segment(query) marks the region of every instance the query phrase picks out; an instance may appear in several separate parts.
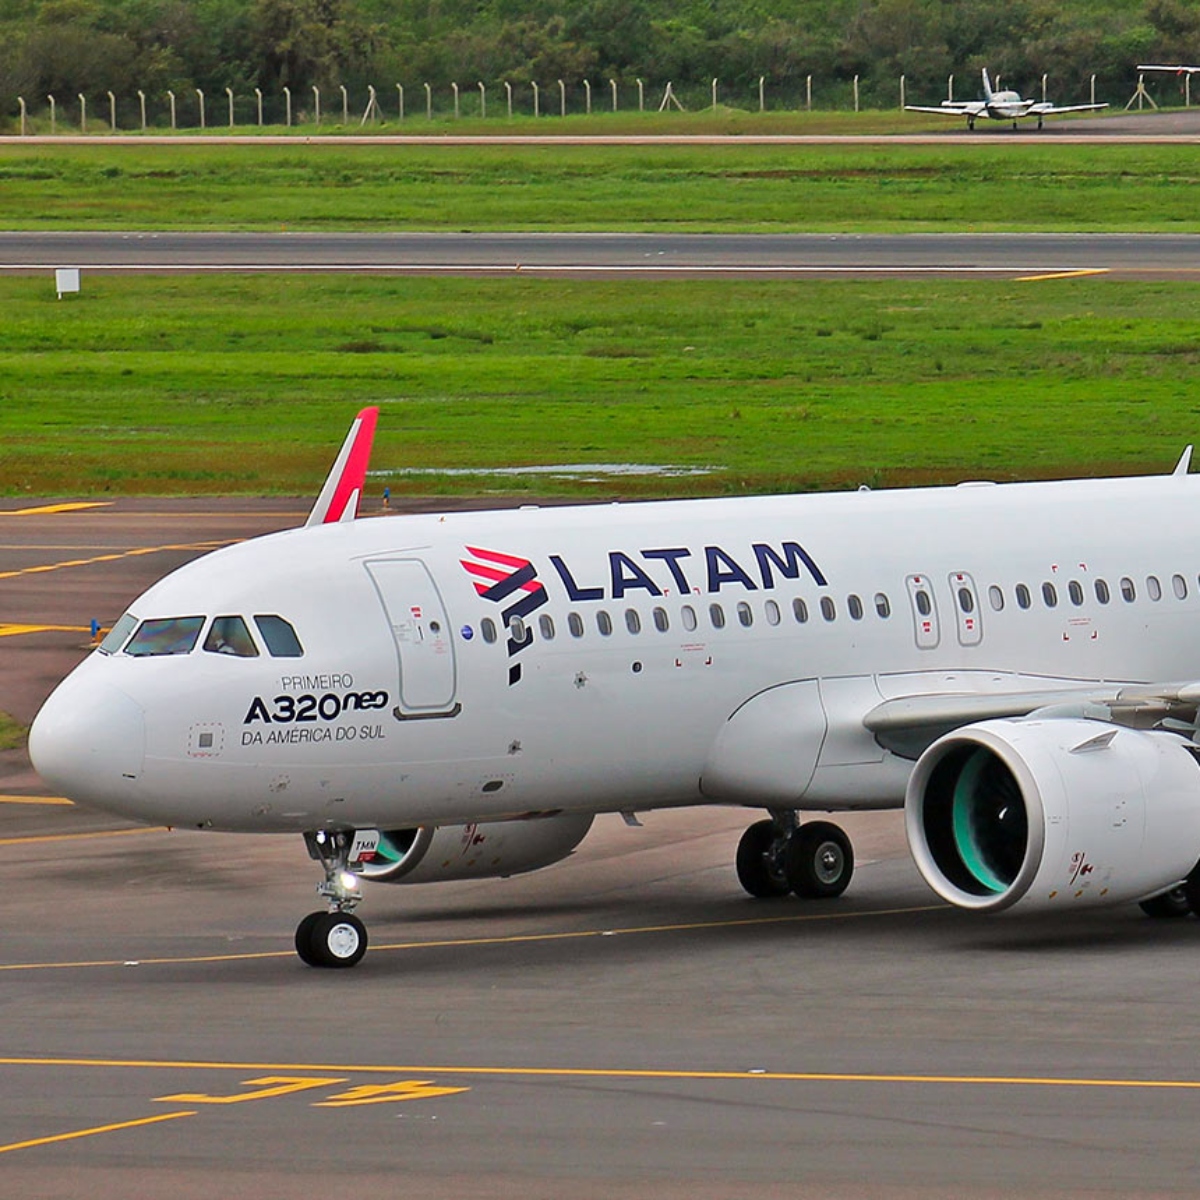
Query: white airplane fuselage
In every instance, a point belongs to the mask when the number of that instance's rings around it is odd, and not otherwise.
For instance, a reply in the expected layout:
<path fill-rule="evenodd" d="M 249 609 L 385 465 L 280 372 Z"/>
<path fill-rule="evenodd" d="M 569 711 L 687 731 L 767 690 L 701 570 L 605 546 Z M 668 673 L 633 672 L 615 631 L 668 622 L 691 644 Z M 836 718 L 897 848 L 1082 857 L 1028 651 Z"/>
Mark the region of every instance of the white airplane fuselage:
<path fill-rule="evenodd" d="M 826 810 L 901 806 L 913 762 L 884 749 L 862 722 L 871 709 L 894 697 L 1076 686 L 1081 681 L 1200 679 L 1200 566 L 1192 556 L 1200 482 L 1180 475 L 1147 478 L 401 516 L 290 530 L 217 551 L 167 576 L 130 606 L 137 620 L 203 617 L 203 629 L 190 652 L 141 656 L 96 651 L 58 687 L 35 722 L 30 751 L 46 780 L 73 798 L 155 824 L 259 832 L 449 825 L 550 812 L 625 811 L 711 802 Z M 274 657 L 260 635 L 250 656 L 203 649 L 213 618 L 278 614 L 296 630 L 302 656 Z"/>

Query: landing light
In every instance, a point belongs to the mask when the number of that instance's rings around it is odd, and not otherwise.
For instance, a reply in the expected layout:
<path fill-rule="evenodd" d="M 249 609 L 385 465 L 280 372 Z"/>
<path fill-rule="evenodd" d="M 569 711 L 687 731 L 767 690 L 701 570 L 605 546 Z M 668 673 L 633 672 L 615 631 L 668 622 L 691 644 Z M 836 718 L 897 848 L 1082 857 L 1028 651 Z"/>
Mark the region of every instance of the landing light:
<path fill-rule="evenodd" d="M 359 887 L 359 877 L 355 874 L 349 871 L 343 871 L 339 877 L 340 886 L 345 890 L 350 892 L 357 891 Z"/>

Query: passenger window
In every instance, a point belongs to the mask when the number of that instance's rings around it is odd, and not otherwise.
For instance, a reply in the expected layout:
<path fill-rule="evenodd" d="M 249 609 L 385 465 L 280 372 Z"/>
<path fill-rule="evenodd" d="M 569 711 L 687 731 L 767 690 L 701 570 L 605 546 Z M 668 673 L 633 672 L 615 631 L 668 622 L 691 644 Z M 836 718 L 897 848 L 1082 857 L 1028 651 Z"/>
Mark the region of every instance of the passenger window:
<path fill-rule="evenodd" d="M 640 616 L 635 609 L 627 609 L 625 612 L 625 621 L 627 629 L 631 634 L 638 634 L 641 630 L 641 625 Z"/>
<path fill-rule="evenodd" d="M 1149 575 L 1146 580 L 1148 597 L 1152 600 L 1156 602 L 1160 600 L 1162 595 L 1162 589 L 1159 579 L 1153 575 Z"/>
<path fill-rule="evenodd" d="M 1182 575 L 1176 574 L 1172 576 L 1172 586 L 1176 598 L 1181 600 L 1186 599 L 1188 590 L 1186 581 Z"/>
<path fill-rule="evenodd" d="M 124 613 L 116 622 L 100 644 L 99 649 L 104 654 L 114 654 L 118 652 L 138 623 L 137 618 L 129 613 Z"/>
<path fill-rule="evenodd" d="M 1104 579 L 1099 578 L 1094 581 L 1094 589 L 1097 601 L 1101 604 L 1108 604 L 1110 600 L 1110 590 L 1108 584 Z"/>
<path fill-rule="evenodd" d="M 767 600 L 764 604 L 764 615 L 769 625 L 776 626 L 780 624 L 781 616 L 779 607 L 777 602 L 773 600 Z"/>
<path fill-rule="evenodd" d="M 921 616 L 926 617 L 930 615 L 932 611 L 932 604 L 928 593 L 923 590 L 918 590 L 913 594 L 918 612 Z"/>
<path fill-rule="evenodd" d="M 584 623 L 582 618 L 579 613 L 575 612 L 568 613 L 568 629 L 572 637 L 578 638 L 583 636 L 584 630 Z"/>
<path fill-rule="evenodd" d="M 957 596 L 960 609 L 965 614 L 970 614 L 974 608 L 974 598 L 970 588 L 962 587 L 958 589 Z"/>
<path fill-rule="evenodd" d="M 194 647 L 205 619 L 199 616 L 180 618 L 154 619 L 143 622 L 125 649 L 125 653 L 134 656 L 167 656 L 189 654 Z"/>
<path fill-rule="evenodd" d="M 1084 601 L 1084 591 L 1082 585 L 1077 581 L 1071 581 L 1068 586 L 1068 593 L 1072 604 L 1076 606 L 1081 606 Z"/>
<path fill-rule="evenodd" d="M 544 614 L 539 617 L 539 628 L 542 638 L 548 641 L 554 639 L 556 631 L 552 617 L 547 614 Z"/>
<path fill-rule="evenodd" d="M 996 585 L 990 585 L 988 590 L 989 602 L 994 611 L 1002 611 L 1004 607 L 1004 595 L 1002 589 Z"/>
<path fill-rule="evenodd" d="M 613 630 L 613 626 L 610 614 L 604 610 L 599 610 L 596 615 L 597 627 L 601 635 L 606 636 L 610 636 Z"/>
<path fill-rule="evenodd" d="M 1028 586 L 1022 583 L 1015 585 L 1015 597 L 1019 608 L 1026 610 L 1030 608 L 1031 604 L 1031 596 Z"/>
<path fill-rule="evenodd" d="M 714 603 L 709 606 L 709 612 L 710 618 L 713 628 L 718 629 L 725 627 L 725 615 L 722 607 L 719 603 Z"/>
<path fill-rule="evenodd" d="M 659 632 L 666 632 L 669 628 L 669 616 L 665 609 L 661 607 L 655 607 L 652 614 L 655 627 Z"/>
<path fill-rule="evenodd" d="M 886 619 L 890 617 L 891 610 L 890 601 L 886 594 L 882 593 L 877 593 L 874 598 L 875 608 L 878 616 L 882 619 Z"/>
<path fill-rule="evenodd" d="M 737 614 L 739 622 L 743 627 L 750 627 L 753 623 L 753 614 L 750 606 L 747 602 L 743 601 L 738 603 L 737 608 Z"/>
<path fill-rule="evenodd" d="M 486 617 L 481 620 L 480 626 L 483 639 L 488 644 L 494 643 L 497 639 L 497 628 L 495 623 L 490 617 Z"/>
<path fill-rule="evenodd" d="M 836 618 L 836 608 L 834 602 L 830 596 L 821 597 L 819 606 L 823 617 L 826 621 L 831 622 Z"/>
<path fill-rule="evenodd" d="M 847 599 L 847 607 L 850 617 L 854 620 L 861 620 L 864 612 L 861 598 L 855 594 L 850 594 Z"/>
<path fill-rule="evenodd" d="M 288 621 L 277 615 L 254 615 L 254 622 L 272 657 L 302 657 L 304 652 L 293 627 Z"/>
<path fill-rule="evenodd" d="M 1042 585 L 1042 594 L 1045 605 L 1049 608 L 1056 607 L 1058 602 L 1057 590 L 1053 584 L 1045 581 Z"/>
<path fill-rule="evenodd" d="M 809 618 L 807 606 L 803 599 L 795 598 L 792 605 L 794 617 L 797 623 L 806 623 Z"/>
<path fill-rule="evenodd" d="M 1125 602 L 1130 603 L 1134 602 L 1136 598 L 1136 590 L 1133 581 L 1127 577 L 1123 577 L 1120 581 L 1120 590 L 1122 598 Z"/>
<path fill-rule="evenodd" d="M 245 622 L 241 616 L 225 616 L 215 618 L 204 642 L 203 649 L 207 652 L 243 657 L 257 657 L 259 652 L 250 634 Z"/>
<path fill-rule="evenodd" d="M 684 605 L 681 610 L 681 620 L 685 630 L 690 631 L 694 631 L 697 627 L 697 616 L 694 608 L 689 605 Z"/>
<path fill-rule="evenodd" d="M 510 618 L 508 625 L 509 636 L 515 642 L 524 644 L 527 639 L 527 630 L 524 620 L 519 616 L 514 616 Z"/>

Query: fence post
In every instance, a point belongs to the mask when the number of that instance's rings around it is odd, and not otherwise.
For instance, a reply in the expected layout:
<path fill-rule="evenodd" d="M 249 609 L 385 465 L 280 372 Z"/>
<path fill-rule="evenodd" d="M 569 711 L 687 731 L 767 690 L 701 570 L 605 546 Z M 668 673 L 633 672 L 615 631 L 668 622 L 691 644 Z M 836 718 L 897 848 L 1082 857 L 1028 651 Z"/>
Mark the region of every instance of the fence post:
<path fill-rule="evenodd" d="M 138 89 L 137 94 L 139 98 L 139 103 L 141 128 L 144 133 L 147 127 L 146 110 L 146 99 L 144 91 Z"/>
<path fill-rule="evenodd" d="M 314 98 L 314 114 L 315 124 L 319 129 L 321 121 L 320 98 L 320 91 L 318 85 L 312 85 L 312 90 Z"/>
<path fill-rule="evenodd" d="M 457 83 L 452 81 L 451 86 L 453 95 L 454 109 L 454 116 L 457 121 L 460 117 L 460 106 L 459 89 Z"/>
<path fill-rule="evenodd" d="M 50 109 L 51 130 L 52 136 L 56 131 L 56 104 L 54 95 L 47 95 Z"/>
<path fill-rule="evenodd" d="M 540 111 L 539 90 L 538 85 L 535 81 L 531 81 L 534 99 L 534 112 L 535 118 L 540 116 Z"/>
<path fill-rule="evenodd" d="M 173 132 L 177 130 L 176 107 L 176 97 L 174 91 L 168 90 L 167 93 L 169 100 L 171 119 L 171 127 Z"/>
<path fill-rule="evenodd" d="M 906 76 L 902 73 L 900 76 L 900 109 L 903 111 L 906 105 Z"/>
<path fill-rule="evenodd" d="M 717 107 L 717 97 L 718 79 L 714 77 L 711 82 L 711 108 L 715 111 Z"/>
<path fill-rule="evenodd" d="M 812 105 L 812 75 L 808 74 L 806 77 L 806 111 L 811 111 Z"/>
<path fill-rule="evenodd" d="M 343 109 L 342 122 L 343 127 L 348 126 L 348 97 L 347 90 L 344 85 L 339 85 L 342 98 L 342 111 Z"/>
<path fill-rule="evenodd" d="M 760 75 L 758 84 L 759 102 L 759 109 L 760 113 L 765 111 L 765 77 Z"/>
<path fill-rule="evenodd" d="M 18 97 L 18 101 L 20 109 L 21 136 L 26 136 L 26 103 L 23 97 Z"/>
<path fill-rule="evenodd" d="M 483 81 L 478 81 L 478 87 L 480 94 L 480 99 L 481 107 L 480 111 L 481 119 L 486 119 L 486 89 Z"/>
<path fill-rule="evenodd" d="M 952 72 L 948 77 L 947 96 L 948 101 L 953 102 L 954 94 L 953 95 L 954 75 Z"/>
<path fill-rule="evenodd" d="M 432 91 L 430 83 L 426 82 L 423 86 L 425 91 L 426 99 L 427 119 L 432 121 Z"/>
<path fill-rule="evenodd" d="M 512 106 L 513 102 L 512 95 L 512 87 L 510 81 L 504 80 L 504 87 L 506 92 L 507 112 L 508 120 L 511 121 L 513 116 L 513 111 Z"/>
<path fill-rule="evenodd" d="M 586 79 L 583 81 L 585 92 L 585 111 L 588 116 L 592 111 L 592 102 L 590 81 Z"/>
<path fill-rule="evenodd" d="M 200 126 L 202 130 L 206 128 L 205 115 L 205 102 L 204 93 L 198 88 L 195 90 L 198 97 Z"/>
<path fill-rule="evenodd" d="M 285 85 L 282 89 L 285 97 L 285 123 L 288 128 L 292 123 L 292 100 L 290 87 Z"/>
<path fill-rule="evenodd" d="M 234 101 L 234 94 L 231 87 L 226 87 L 226 91 L 228 103 L 229 128 L 232 130 L 235 126 Z"/>
<path fill-rule="evenodd" d="M 86 133 L 86 97 L 81 93 L 77 94 L 81 105 L 81 126 L 80 124 L 81 133 Z"/>
<path fill-rule="evenodd" d="M 636 80 L 638 91 L 638 106 L 639 112 L 644 111 L 644 87 L 643 82 L 639 77 Z"/>
<path fill-rule="evenodd" d="M 615 79 L 610 78 L 609 81 L 612 97 L 612 108 L 613 112 L 618 112 L 618 86 Z"/>
<path fill-rule="evenodd" d="M 1047 91 L 1047 74 L 1043 73 L 1041 80 L 1041 98 L 1043 103 L 1046 103 Z"/>
<path fill-rule="evenodd" d="M 116 102 L 114 94 L 111 90 L 106 92 L 109 100 L 110 114 L 110 129 L 112 133 L 116 134 Z"/>
<path fill-rule="evenodd" d="M 565 85 L 563 79 L 558 79 L 557 81 L 560 93 L 560 116 L 565 117 L 566 113 L 565 90 Z"/>
<path fill-rule="evenodd" d="M 257 122 L 260 129 L 263 125 L 263 96 L 260 88 L 255 87 L 255 91 L 257 112 Z"/>
<path fill-rule="evenodd" d="M 398 120 L 402 123 L 404 119 L 404 89 L 402 84 L 398 83 L 396 85 L 398 96 Z"/>
<path fill-rule="evenodd" d="M 854 110 L 857 114 L 860 110 L 859 105 L 859 77 L 856 73 L 853 78 L 853 94 Z"/>
<path fill-rule="evenodd" d="M 1093 73 L 1090 77 L 1090 101 L 1093 105 L 1095 102 L 1095 87 L 1096 75 Z"/>

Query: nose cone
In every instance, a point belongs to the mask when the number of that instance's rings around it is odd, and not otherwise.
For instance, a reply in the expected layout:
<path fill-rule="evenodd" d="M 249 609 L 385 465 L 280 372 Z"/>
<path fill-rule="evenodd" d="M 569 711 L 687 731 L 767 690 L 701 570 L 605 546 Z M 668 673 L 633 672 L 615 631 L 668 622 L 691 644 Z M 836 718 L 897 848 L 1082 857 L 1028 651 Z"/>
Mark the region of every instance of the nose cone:
<path fill-rule="evenodd" d="M 125 693 L 106 683 L 90 678 L 86 672 L 70 676 L 49 696 L 31 727 L 28 743 L 32 763 L 45 782 L 71 799 L 122 812 L 142 771 L 145 751 L 145 722 L 143 709 Z"/>

